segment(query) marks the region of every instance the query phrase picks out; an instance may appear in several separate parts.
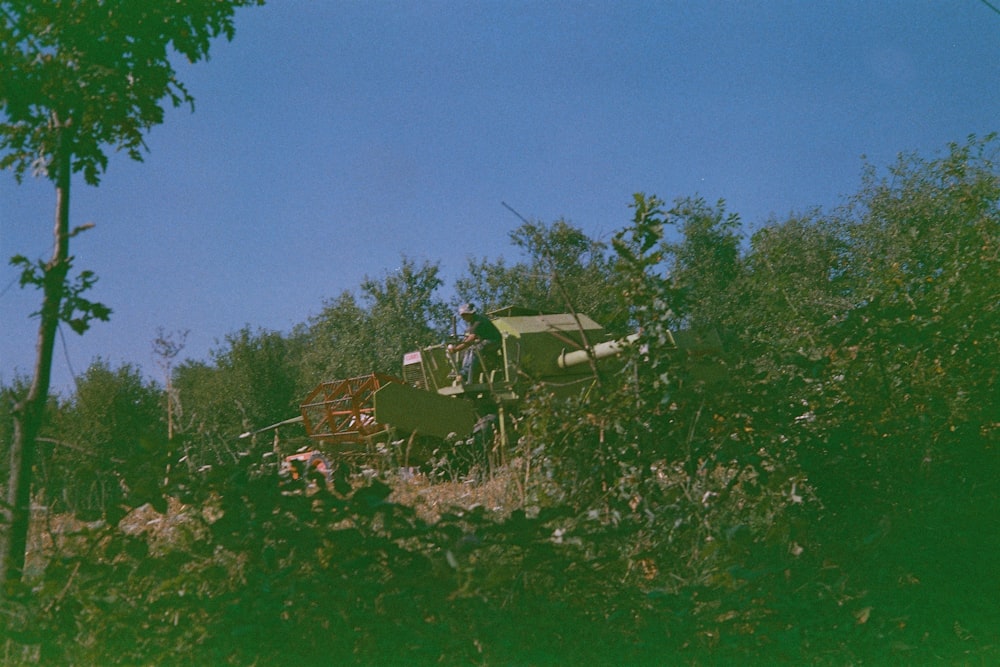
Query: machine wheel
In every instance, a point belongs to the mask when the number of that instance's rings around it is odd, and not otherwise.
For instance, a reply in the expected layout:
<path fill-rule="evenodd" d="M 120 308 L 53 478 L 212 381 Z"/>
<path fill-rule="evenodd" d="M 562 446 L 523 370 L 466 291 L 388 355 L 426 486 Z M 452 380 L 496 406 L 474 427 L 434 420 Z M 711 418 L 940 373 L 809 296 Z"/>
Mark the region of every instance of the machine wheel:
<path fill-rule="evenodd" d="M 314 452 L 307 462 L 305 468 L 305 476 L 307 480 L 311 479 L 314 471 L 322 475 L 326 483 L 330 485 L 332 473 L 332 466 L 325 456 L 318 452 Z"/>

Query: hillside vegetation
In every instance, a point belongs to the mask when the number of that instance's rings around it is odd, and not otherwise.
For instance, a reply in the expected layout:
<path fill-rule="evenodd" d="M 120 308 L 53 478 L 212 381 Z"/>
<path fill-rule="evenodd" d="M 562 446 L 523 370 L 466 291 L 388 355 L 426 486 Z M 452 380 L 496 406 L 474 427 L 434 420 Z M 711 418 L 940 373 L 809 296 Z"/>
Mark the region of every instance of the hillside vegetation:
<path fill-rule="evenodd" d="M 696 197 L 667 202 L 636 194 L 632 219 L 605 245 L 566 222 L 526 223 L 511 236 L 520 259 L 474 258 L 453 292 L 485 309 L 512 304 L 588 314 L 614 334 L 640 331 L 640 342 L 626 350 L 623 371 L 603 375 L 579 398 L 558 402 L 542 391 L 526 399 L 510 443 L 445 443 L 423 471 L 400 470 L 390 445 L 383 457 L 343 460 L 330 486 L 279 479 L 278 459 L 298 446 L 292 431 L 239 440 L 240 433 L 296 415 L 298 401 L 320 380 L 398 370 L 403 352 L 443 341 L 452 326 L 437 264 L 403 260 L 401 269 L 326 300 L 321 311 L 287 334 L 249 328 L 229 334 L 208 360 L 171 363 L 181 344 L 161 345 L 170 391 L 144 379 L 140 369 L 94 360 L 71 397 L 51 399 L 37 463 L 33 549 L 23 583 L 9 587 L 0 608 L 2 664 L 310 665 L 345 664 L 613 665 L 712 664 L 992 664 L 1000 660 L 1000 532 L 1000 455 L 1000 179 L 993 136 L 952 145 L 933 159 L 907 154 L 886 169 L 866 166 L 858 193 L 836 211 L 814 211 L 770 221 L 746 237 L 739 216 Z M 668 330 L 711 326 L 722 337 L 724 374 L 707 381 L 669 345 Z M 27 388 L 16 380 L 2 389 L 0 444 L 10 443 L 9 404 Z"/>

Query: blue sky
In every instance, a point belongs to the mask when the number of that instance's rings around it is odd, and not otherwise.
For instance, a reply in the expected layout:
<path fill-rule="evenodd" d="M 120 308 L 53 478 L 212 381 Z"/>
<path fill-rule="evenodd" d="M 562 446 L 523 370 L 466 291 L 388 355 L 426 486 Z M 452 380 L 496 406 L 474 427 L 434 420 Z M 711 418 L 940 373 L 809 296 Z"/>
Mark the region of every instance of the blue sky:
<path fill-rule="evenodd" d="M 101 279 L 90 296 L 113 307 L 114 315 L 81 338 L 67 329 L 55 355 L 54 388 L 65 392 L 96 356 L 158 373 L 150 348 L 157 329 L 190 331 L 182 357 L 204 359 L 224 336 L 246 325 L 285 332 L 320 311 L 323 301 L 398 268 L 401 256 L 439 263 L 449 284 L 464 272 L 469 258 L 517 257 L 508 236 L 520 223 L 500 202 L 537 221 L 567 220 L 595 238 L 606 239 L 629 222 L 632 193 L 642 191 L 669 200 L 698 194 L 740 215 L 747 230 L 816 207 L 829 210 L 858 190 L 863 159 L 885 167 L 902 151 L 937 156 L 951 142 L 1000 130 L 1000 16 L 980 0 L 540 1 L 276 1 L 238 13 L 236 40 L 215 42 L 209 62 L 179 66 L 180 76 L 196 99 L 195 113 L 174 109 L 150 135 L 144 164 L 115 155 L 99 189 L 74 181 L 71 224 L 94 222 L 97 227 L 72 241 L 77 269 L 93 269 Z M 16 184 L 10 172 L 0 172 L 0 382 L 32 368 L 39 293 L 19 290 L 9 256 L 49 257 L 54 206 L 52 187 L 44 180 Z"/>

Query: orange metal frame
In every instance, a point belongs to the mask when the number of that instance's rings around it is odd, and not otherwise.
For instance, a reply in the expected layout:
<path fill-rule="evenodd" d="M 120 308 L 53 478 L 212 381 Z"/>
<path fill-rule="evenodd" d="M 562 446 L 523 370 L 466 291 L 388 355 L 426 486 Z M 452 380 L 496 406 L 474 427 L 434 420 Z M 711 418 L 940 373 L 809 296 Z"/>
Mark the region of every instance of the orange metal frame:
<path fill-rule="evenodd" d="M 314 440 L 336 444 L 361 442 L 373 435 L 383 432 L 387 427 L 375 421 L 373 395 L 380 387 L 390 382 L 403 383 L 401 379 L 387 375 L 375 373 L 348 379 L 321 383 L 306 397 L 300 407 L 306 432 Z"/>

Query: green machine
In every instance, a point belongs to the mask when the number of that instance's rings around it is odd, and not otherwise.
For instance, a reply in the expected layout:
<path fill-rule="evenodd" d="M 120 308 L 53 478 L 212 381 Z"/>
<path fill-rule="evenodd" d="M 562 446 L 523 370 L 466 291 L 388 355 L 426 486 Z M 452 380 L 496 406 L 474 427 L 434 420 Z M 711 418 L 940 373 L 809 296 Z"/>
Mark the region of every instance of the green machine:
<path fill-rule="evenodd" d="M 586 315 L 573 313 L 543 313 L 512 307 L 488 313 L 503 338 L 496 349 L 479 357 L 473 382 L 467 382 L 458 371 L 460 360 L 443 345 L 432 346 L 404 354 L 401 377 L 376 374 L 322 383 L 301 402 L 301 419 L 309 436 L 314 442 L 338 445 L 357 444 L 388 433 L 467 438 L 487 424 L 498 424 L 503 435 L 506 419 L 531 387 L 542 387 L 558 396 L 578 395 L 594 383 L 597 369 L 612 371 L 622 350 L 639 338 L 635 335 L 613 341 L 602 327 Z M 679 331 L 671 342 L 692 357 L 720 348 L 716 333 L 697 334 Z"/>
<path fill-rule="evenodd" d="M 433 346 L 406 354 L 403 359 L 402 384 L 383 387 L 374 396 L 374 417 L 378 421 L 408 432 L 414 431 L 440 437 L 470 435 L 483 416 L 505 412 L 517 404 L 531 386 L 542 385 L 557 395 L 566 396 L 583 391 L 595 378 L 593 363 L 618 355 L 626 341 L 609 341 L 604 329 L 585 314 L 542 314 L 515 308 L 490 313 L 491 320 L 503 337 L 496 350 L 478 357 L 473 382 L 464 381 L 457 371 L 459 360 L 449 353 L 444 345 Z"/>

